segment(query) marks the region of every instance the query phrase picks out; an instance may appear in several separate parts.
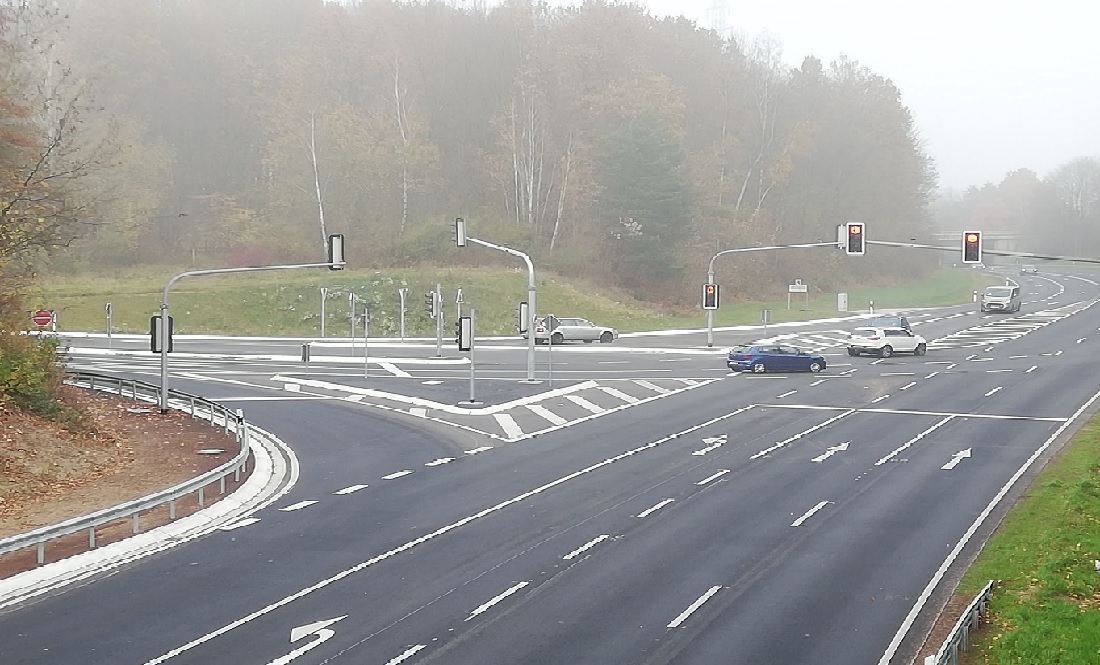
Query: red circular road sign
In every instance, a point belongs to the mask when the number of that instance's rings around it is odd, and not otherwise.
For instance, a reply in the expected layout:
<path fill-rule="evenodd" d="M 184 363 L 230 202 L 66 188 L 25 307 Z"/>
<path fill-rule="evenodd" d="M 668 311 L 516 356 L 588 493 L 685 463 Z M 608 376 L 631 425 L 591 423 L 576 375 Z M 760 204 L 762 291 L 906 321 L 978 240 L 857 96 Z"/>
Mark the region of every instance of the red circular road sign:
<path fill-rule="evenodd" d="M 51 323 L 53 319 L 53 316 L 51 312 L 47 310 L 38 310 L 33 313 L 32 320 L 37 326 L 45 326 Z"/>

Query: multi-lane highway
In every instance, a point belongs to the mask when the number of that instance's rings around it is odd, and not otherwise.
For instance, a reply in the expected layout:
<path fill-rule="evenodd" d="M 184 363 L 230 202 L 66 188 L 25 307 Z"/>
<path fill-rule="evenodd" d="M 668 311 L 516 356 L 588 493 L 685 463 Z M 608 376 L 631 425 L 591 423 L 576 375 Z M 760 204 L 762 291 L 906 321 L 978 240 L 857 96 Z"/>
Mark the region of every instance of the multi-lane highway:
<path fill-rule="evenodd" d="M 291 492 L 242 523 L 136 563 L 120 572 L 0 614 L 0 663 L 226 663 L 263 665 L 337 663 L 687 663 L 836 664 L 910 662 L 952 579 L 1033 469 L 1095 408 L 1100 384 L 1100 280 L 1083 273 L 1019 277 L 1026 303 L 1018 315 L 980 315 L 969 305 L 907 314 L 931 344 L 926 357 L 850 358 L 840 344 L 855 321 L 841 320 L 769 329 L 766 336 L 825 352 L 830 368 L 820 375 L 730 375 L 723 364 L 727 345 L 765 336 L 762 329 L 718 331 L 716 347 L 707 349 L 703 330 L 675 335 L 626 334 L 615 343 L 538 349 L 539 384 L 524 383 L 525 351 L 519 340 L 482 340 L 476 348 L 476 399 L 469 401 L 469 365 L 448 345 L 449 357 L 435 358 L 433 341 L 370 344 L 370 359 L 338 340 L 316 344 L 308 369 L 300 360 L 298 340 L 179 340 L 171 362 L 172 386 L 244 409 L 249 419 L 294 447 L 301 473 Z M 72 365 L 157 381 L 158 364 L 136 341 L 72 337 Z"/>

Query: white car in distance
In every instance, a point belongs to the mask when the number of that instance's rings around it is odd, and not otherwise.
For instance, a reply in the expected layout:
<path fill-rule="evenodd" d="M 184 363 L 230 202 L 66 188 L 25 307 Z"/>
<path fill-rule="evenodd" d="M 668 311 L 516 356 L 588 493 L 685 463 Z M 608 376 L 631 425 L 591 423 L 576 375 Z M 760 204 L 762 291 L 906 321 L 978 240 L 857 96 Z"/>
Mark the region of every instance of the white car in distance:
<path fill-rule="evenodd" d="M 858 356 L 864 353 L 876 355 L 883 358 L 892 356 L 896 353 L 910 353 L 920 356 L 925 354 L 927 349 L 927 341 L 921 336 L 903 328 L 897 327 L 862 327 L 854 329 L 850 334 L 847 345 L 849 356 Z"/>

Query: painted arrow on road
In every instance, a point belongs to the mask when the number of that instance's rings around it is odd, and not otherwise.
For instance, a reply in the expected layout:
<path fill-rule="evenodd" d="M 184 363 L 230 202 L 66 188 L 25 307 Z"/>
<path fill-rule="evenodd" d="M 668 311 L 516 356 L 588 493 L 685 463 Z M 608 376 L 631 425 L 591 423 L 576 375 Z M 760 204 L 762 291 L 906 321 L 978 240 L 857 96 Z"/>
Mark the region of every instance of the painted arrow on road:
<path fill-rule="evenodd" d="M 310 635 L 315 635 L 317 638 L 283 656 L 272 661 L 267 665 L 285 665 L 328 640 L 335 635 L 335 631 L 327 627 L 341 620 L 348 615 L 344 615 L 333 619 L 324 620 L 291 629 L 290 642 L 294 643 Z"/>
<path fill-rule="evenodd" d="M 955 453 L 951 461 L 942 466 L 941 469 L 946 470 L 950 470 L 956 467 L 963 459 L 971 457 L 971 449 L 969 448 L 956 453 Z"/>
<path fill-rule="evenodd" d="M 718 437 L 713 437 L 703 438 L 702 442 L 709 445 L 702 449 L 692 452 L 692 456 L 701 456 L 719 448 L 725 443 L 728 435 L 724 434 Z"/>
<path fill-rule="evenodd" d="M 811 461 L 819 463 L 839 452 L 847 450 L 851 442 L 850 441 L 838 444 L 838 445 L 827 448 L 823 454 L 811 459 Z"/>

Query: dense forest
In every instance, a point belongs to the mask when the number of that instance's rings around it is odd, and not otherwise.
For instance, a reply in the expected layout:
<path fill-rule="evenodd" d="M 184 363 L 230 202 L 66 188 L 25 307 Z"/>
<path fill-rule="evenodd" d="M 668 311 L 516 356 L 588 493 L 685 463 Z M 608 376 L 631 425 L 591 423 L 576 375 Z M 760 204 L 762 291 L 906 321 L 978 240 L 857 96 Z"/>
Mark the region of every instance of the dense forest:
<path fill-rule="evenodd" d="M 470 235 L 527 251 L 542 269 L 624 289 L 640 299 L 675 303 L 694 299 L 710 258 L 724 248 L 829 241 L 845 221 L 865 221 L 870 239 L 925 241 L 938 228 L 1030 228 L 1054 250 L 1049 223 L 1076 229 L 1097 228 L 1097 160 L 1079 159 L 1083 179 L 1071 195 L 1070 177 L 1043 180 L 1026 171 L 934 206 L 935 172 L 899 91 L 887 77 L 844 57 L 827 64 L 809 56 L 792 69 L 774 40 L 723 38 L 684 19 L 654 18 L 638 5 L 600 0 L 565 9 L 530 0 L 509 0 L 491 9 L 473 2 L 369 0 L 9 0 L 0 6 L 0 166 L 0 264 L 8 280 L 36 269 L 103 271 L 152 264 L 216 267 L 321 259 L 327 233 L 345 233 L 351 268 L 510 262 L 493 252 L 453 248 L 449 230 L 453 217 L 466 217 Z M 888 280 L 929 270 L 941 256 L 877 247 L 857 260 L 836 251 L 797 250 L 746 255 L 720 274 L 726 297 L 782 293 L 792 278 L 811 279 L 826 290 L 849 280 Z M 42 252 L 67 246 L 46 263 Z"/>

